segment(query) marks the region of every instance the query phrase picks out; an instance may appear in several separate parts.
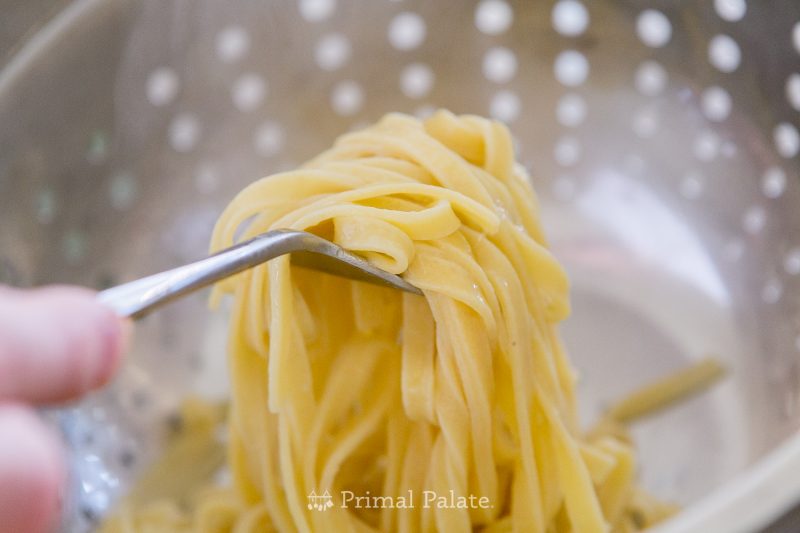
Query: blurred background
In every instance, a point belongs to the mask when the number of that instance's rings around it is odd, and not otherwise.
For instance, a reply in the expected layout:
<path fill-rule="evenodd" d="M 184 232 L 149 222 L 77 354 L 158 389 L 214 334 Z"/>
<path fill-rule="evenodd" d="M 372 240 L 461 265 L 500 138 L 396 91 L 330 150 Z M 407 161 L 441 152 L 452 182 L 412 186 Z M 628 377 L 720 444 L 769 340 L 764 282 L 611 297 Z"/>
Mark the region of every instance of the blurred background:
<path fill-rule="evenodd" d="M 731 372 L 715 390 L 635 426 L 642 482 L 660 497 L 698 506 L 711 491 L 735 482 L 747 491 L 766 481 L 734 481 L 793 434 L 800 423 L 800 133 L 800 4 L 794 0 L 572 0 L 510 1 L 317 0 L 247 1 L 0 0 L 0 281 L 21 287 L 63 281 L 100 289 L 202 257 L 216 216 L 238 190 L 261 176 L 296 166 L 325 148 L 341 133 L 363 126 L 394 110 L 425 117 L 438 107 L 494 117 L 512 128 L 519 159 L 531 173 L 554 250 L 573 280 L 573 315 L 563 327 L 568 347 L 581 375 L 581 411 L 587 425 L 611 402 L 640 385 L 708 355 L 719 357 Z M 224 359 L 225 313 L 210 315 L 202 294 L 172 305 L 139 323 L 132 357 L 114 386 L 81 404 L 51 413 L 70 446 L 74 484 L 64 531 L 89 531 L 158 451 L 176 406 L 189 392 L 222 399 L 226 393 Z M 790 513 L 766 531 L 800 531 Z M 800 495 L 800 488 L 768 485 L 783 496 Z M 787 506 L 764 504 L 770 519 Z"/>

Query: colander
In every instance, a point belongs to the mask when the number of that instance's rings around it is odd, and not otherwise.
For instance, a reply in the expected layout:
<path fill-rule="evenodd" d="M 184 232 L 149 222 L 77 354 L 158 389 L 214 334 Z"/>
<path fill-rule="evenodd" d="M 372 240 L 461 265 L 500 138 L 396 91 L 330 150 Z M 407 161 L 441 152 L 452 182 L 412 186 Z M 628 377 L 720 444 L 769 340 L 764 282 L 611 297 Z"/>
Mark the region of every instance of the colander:
<path fill-rule="evenodd" d="M 800 89 L 800 4 L 795 0 L 492 0 L 472 1 L 306 0 L 295 1 L 196 0 L 83 0 L 57 3 L 57 10 L 19 19 L 40 21 L 21 41 L 0 72 L 0 279 L 20 286 L 66 281 L 100 289 L 203 257 L 214 220 L 235 193 L 259 176 L 295 166 L 328 146 L 336 136 L 395 110 L 425 116 L 437 107 L 496 117 L 512 127 L 519 156 L 532 174 L 553 248 L 572 278 L 574 312 L 563 328 L 567 345 L 581 376 L 579 408 L 587 425 L 613 400 L 645 383 L 711 353 L 730 369 L 726 381 L 709 392 L 634 427 L 641 483 L 662 498 L 680 503 L 686 510 L 659 531 L 760 531 L 800 499 L 800 370 L 800 183 L 798 176 Z M 137 325 L 134 348 L 114 385 L 78 404 L 49 412 L 67 442 L 71 475 L 63 531 L 90 532 L 162 448 L 167 425 L 188 393 L 224 399 L 226 312 L 210 313 L 201 294 L 167 307 Z M 43 2 L 15 3 L 15 14 L 42 7 Z M 769 531 L 798 531 L 788 520 Z"/>

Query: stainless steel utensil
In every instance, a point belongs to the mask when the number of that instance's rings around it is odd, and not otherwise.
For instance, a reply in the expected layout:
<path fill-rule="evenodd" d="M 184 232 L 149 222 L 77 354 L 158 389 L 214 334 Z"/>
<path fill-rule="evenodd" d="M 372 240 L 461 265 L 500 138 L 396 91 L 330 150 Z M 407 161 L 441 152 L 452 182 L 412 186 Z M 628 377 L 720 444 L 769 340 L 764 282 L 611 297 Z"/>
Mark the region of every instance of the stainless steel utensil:
<path fill-rule="evenodd" d="M 139 318 L 175 299 L 205 287 L 215 282 L 282 255 L 291 254 L 293 264 L 348 278 L 394 288 L 420 295 L 421 291 L 398 276 L 375 267 L 366 261 L 327 240 L 303 231 L 281 229 L 267 232 L 196 262 L 107 289 L 98 294 L 98 299 L 111 307 L 121 316 Z"/>

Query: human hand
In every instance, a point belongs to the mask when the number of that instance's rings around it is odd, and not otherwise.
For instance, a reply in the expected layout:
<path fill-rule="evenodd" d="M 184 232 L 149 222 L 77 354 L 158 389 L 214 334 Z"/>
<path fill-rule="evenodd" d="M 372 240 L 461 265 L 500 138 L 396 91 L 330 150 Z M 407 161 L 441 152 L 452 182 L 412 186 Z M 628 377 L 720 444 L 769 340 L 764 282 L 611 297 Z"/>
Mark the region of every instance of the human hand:
<path fill-rule="evenodd" d="M 64 459 L 59 438 L 37 417 L 34 407 L 74 400 L 106 383 L 118 368 L 126 345 L 128 325 L 109 309 L 97 302 L 92 291 L 73 287 L 51 287 L 27 291 L 0 286 L 0 533 L 42 533 L 52 530 L 57 524 L 65 475 Z"/>

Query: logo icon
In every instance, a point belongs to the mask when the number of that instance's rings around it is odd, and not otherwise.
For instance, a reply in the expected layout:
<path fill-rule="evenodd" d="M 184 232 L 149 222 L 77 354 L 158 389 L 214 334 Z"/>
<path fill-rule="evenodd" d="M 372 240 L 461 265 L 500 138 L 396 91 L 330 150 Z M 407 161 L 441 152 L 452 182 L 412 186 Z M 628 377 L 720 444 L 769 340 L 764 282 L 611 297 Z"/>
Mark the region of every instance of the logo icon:
<path fill-rule="evenodd" d="M 325 511 L 333 506 L 332 497 L 327 489 L 322 495 L 317 495 L 315 491 L 312 490 L 308 497 L 308 504 L 307 506 L 309 510 L 315 509 L 318 511 Z"/>

